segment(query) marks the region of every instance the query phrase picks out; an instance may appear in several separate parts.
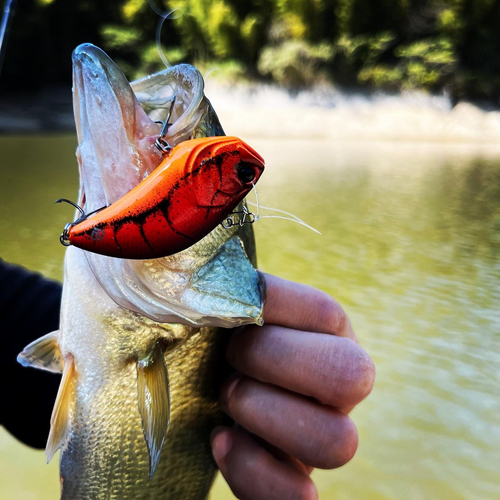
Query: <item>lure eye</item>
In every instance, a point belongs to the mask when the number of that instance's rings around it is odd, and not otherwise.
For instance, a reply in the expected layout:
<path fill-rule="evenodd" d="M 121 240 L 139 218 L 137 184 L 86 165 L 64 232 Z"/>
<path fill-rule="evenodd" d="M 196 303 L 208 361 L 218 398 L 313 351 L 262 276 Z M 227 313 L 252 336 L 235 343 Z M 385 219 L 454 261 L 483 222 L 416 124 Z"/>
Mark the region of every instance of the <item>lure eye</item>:
<path fill-rule="evenodd" d="M 247 184 L 251 182 L 255 179 L 255 169 L 250 164 L 246 163 L 240 163 L 237 167 L 237 174 L 239 179 L 245 184 Z"/>

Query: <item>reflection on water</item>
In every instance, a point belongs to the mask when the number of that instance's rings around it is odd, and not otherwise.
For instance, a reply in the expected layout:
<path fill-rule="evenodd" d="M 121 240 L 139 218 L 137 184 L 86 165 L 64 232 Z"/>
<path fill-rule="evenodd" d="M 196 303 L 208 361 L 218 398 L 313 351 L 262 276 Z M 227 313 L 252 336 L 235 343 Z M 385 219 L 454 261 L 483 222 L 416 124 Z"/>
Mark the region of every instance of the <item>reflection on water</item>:
<path fill-rule="evenodd" d="M 500 399 L 499 390 L 500 343 L 500 148 L 464 147 L 457 145 L 386 144 L 273 141 L 248 140 L 267 159 L 267 170 L 259 185 L 261 204 L 291 211 L 322 232 L 322 237 L 290 222 L 273 219 L 263 220 L 256 225 L 261 267 L 267 271 L 322 288 L 339 299 L 349 313 L 361 341 L 376 362 L 378 375 L 374 393 L 353 413 L 360 433 L 360 448 L 353 462 L 336 472 L 315 471 L 322 499 L 491 499 L 500 497 Z M 69 137 L 31 139 L 27 149 L 25 139 L 1 138 L 1 256 L 60 279 L 63 250 L 57 239 L 62 228 L 72 216 L 72 209 L 51 205 L 59 197 L 76 198 L 75 140 Z M 53 465 L 47 478 L 43 455 L 18 445 L 3 433 L 0 437 L 0 466 L 5 474 L 0 486 L 0 498 L 54 498 L 58 489 L 56 469 Z M 213 499 L 233 498 L 220 480 Z"/>

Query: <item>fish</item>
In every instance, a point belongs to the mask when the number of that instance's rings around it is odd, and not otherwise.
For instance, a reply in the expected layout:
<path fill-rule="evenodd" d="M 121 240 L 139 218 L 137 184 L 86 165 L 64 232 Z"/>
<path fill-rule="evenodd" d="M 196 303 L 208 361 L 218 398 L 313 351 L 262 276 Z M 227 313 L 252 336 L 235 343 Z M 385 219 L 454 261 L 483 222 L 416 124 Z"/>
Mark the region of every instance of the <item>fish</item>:
<path fill-rule="evenodd" d="M 264 169 L 264 160 L 259 154 L 239 138 L 221 136 L 188 140 L 177 145 L 154 171 L 132 190 L 110 206 L 88 215 L 84 213 L 74 222 L 66 226 L 61 236 L 62 245 L 72 245 L 85 250 L 105 255 L 129 259 L 149 259 L 167 256 L 177 253 L 193 245 L 231 215 L 233 210 L 256 184 Z"/>
<path fill-rule="evenodd" d="M 212 458 L 209 436 L 213 427 L 228 422 L 218 403 L 218 390 L 228 371 L 223 352 L 231 327 L 263 323 L 264 283 L 257 270 L 255 243 L 251 224 L 220 225 L 189 248 L 165 258 L 133 260 L 102 255 L 71 246 L 66 249 L 60 322 L 59 330 L 30 343 L 17 358 L 22 365 L 63 373 L 52 416 L 46 451 L 48 461 L 60 449 L 61 499 L 206 499 L 216 474 L 216 465 Z M 78 140 L 77 156 L 80 174 L 79 205 L 88 213 L 116 202 L 144 180 L 162 163 L 163 155 L 154 145 L 161 131 L 158 121 L 164 123 L 175 95 L 175 104 L 171 112 L 172 123 L 165 138 L 173 148 L 184 141 L 225 134 L 205 93 L 202 75 L 193 66 L 182 64 L 129 83 L 117 65 L 99 48 L 85 43 L 73 51 L 73 97 Z M 247 211 L 244 201 L 237 206 L 237 211 Z"/>

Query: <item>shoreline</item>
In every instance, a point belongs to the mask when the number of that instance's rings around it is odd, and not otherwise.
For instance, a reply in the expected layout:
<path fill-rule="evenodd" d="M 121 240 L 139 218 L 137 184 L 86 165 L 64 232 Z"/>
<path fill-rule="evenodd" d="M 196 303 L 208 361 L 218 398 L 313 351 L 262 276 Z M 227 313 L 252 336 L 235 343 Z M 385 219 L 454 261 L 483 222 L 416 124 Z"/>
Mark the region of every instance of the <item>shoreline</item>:
<path fill-rule="evenodd" d="M 396 95 L 378 93 L 370 95 L 358 93 L 337 92 L 333 89 L 304 91 L 293 95 L 281 89 L 270 86 L 244 86 L 226 87 L 208 82 L 206 91 L 227 133 L 233 135 L 274 138 L 286 137 L 295 139 L 312 138 L 334 141 L 396 141 L 445 143 L 500 144 L 500 110 L 487 111 L 474 104 L 463 101 L 453 106 L 449 98 L 417 92 L 400 93 Z"/>
<path fill-rule="evenodd" d="M 316 139 L 332 141 L 349 141 L 459 143 L 500 145 L 500 110 L 484 110 L 475 104 L 463 101 L 453 106 L 449 98 L 418 92 L 403 92 L 398 94 L 342 92 L 332 88 L 319 88 L 292 93 L 276 86 L 259 84 L 241 84 L 229 86 L 208 79 L 205 91 L 218 115 L 226 133 L 243 137 L 306 139 Z M 45 89 L 38 94 L 26 95 L 5 92 L 0 98 L 0 134 L 5 135 L 75 132 L 70 87 Z"/>

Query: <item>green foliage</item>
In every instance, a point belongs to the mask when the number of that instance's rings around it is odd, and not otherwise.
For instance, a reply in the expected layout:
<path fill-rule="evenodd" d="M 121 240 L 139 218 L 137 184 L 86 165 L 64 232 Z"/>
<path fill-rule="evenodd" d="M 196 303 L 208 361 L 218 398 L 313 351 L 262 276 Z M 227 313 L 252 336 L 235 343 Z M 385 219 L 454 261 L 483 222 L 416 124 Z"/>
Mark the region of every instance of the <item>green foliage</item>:
<path fill-rule="evenodd" d="M 377 87 L 396 88 L 400 87 L 403 75 L 399 68 L 383 64 L 379 64 L 374 66 L 363 68 L 358 75 L 358 81 L 363 84 L 366 83 L 372 83 Z"/>
<path fill-rule="evenodd" d="M 289 40 L 276 47 L 267 47 L 263 49 L 258 64 L 259 71 L 264 75 L 271 75 L 274 80 L 290 87 L 295 87 L 313 84 L 317 77 L 317 69 L 320 64 L 330 61 L 333 57 L 334 52 L 332 46 L 327 43 L 323 43 L 315 45 L 306 42 L 302 40 Z"/>
<path fill-rule="evenodd" d="M 336 46 L 336 50 L 337 54 L 342 55 L 349 65 L 354 66 L 362 65 L 367 66 L 377 61 L 388 48 L 392 46 L 397 36 L 392 31 L 384 31 L 373 36 L 365 35 L 360 35 L 353 37 L 346 35 L 341 35 L 338 40 Z"/>
<path fill-rule="evenodd" d="M 351 0 L 340 0 L 336 3 L 335 16 L 336 16 L 339 28 L 339 33 L 341 36 L 350 34 L 350 26 L 353 13 L 355 5 L 355 2 Z"/>
<path fill-rule="evenodd" d="M 139 29 L 130 27 L 125 27 L 118 25 L 104 25 L 101 30 L 101 34 L 104 42 L 108 49 L 126 49 L 138 43 L 141 39 L 141 33 Z"/>
<path fill-rule="evenodd" d="M 429 88 L 435 88 L 446 83 L 455 67 L 457 60 L 453 45 L 447 38 L 420 40 L 410 44 L 398 46 L 393 52 L 397 59 L 397 63 L 391 66 L 386 64 L 371 64 L 374 58 L 366 57 L 367 62 L 358 75 L 358 82 L 363 83 L 370 83 L 378 87 Z"/>
<path fill-rule="evenodd" d="M 147 3 L 142 0 L 126 0 L 121 7 L 121 11 L 123 15 L 124 22 L 132 22 L 137 16 L 140 11 L 146 7 Z"/>
<path fill-rule="evenodd" d="M 198 69 L 201 71 L 205 78 L 215 79 L 223 82 L 226 84 L 231 84 L 247 80 L 248 73 L 246 65 L 236 60 L 227 60 L 223 61 L 208 61 L 198 65 Z"/>
<path fill-rule="evenodd" d="M 177 16 L 174 23 L 181 36 L 182 44 L 188 51 L 192 55 L 193 59 L 208 60 L 212 58 L 224 59 L 241 58 L 237 56 L 242 53 L 241 48 L 246 45 L 250 50 L 255 45 L 258 35 L 258 17 L 252 15 L 242 18 L 238 15 L 235 5 L 226 0 L 171 0 L 168 4 L 169 8 L 176 9 Z"/>
<path fill-rule="evenodd" d="M 435 90 L 446 87 L 459 96 L 500 98 L 500 2 L 493 0 L 338 0 L 332 2 L 325 0 L 154 0 L 157 9 L 175 12 L 164 24 L 161 36 L 163 51 L 171 64 L 188 61 L 204 68 L 218 67 L 215 77 L 233 80 L 241 78 L 265 78 L 290 87 L 308 85 L 327 78 L 333 83 L 388 88 L 421 88 Z M 155 45 L 156 28 L 159 18 L 150 8 L 146 0 L 74 0 L 26 0 L 23 18 L 17 16 L 8 50 L 17 54 L 17 60 L 30 60 L 44 77 L 57 81 L 69 73 L 69 53 L 79 43 L 87 41 L 100 45 L 114 57 L 122 60 L 128 76 L 132 77 L 164 68 Z M 3 76 L 15 83 L 24 80 L 22 65 L 10 65 L 8 52 Z M 60 70 L 53 55 L 60 53 L 65 62 Z M 37 46 L 37 58 L 32 57 L 29 49 Z"/>
<path fill-rule="evenodd" d="M 240 35 L 242 39 L 244 45 L 247 51 L 252 54 L 257 53 L 259 46 L 259 37 L 261 29 L 260 23 L 260 19 L 256 14 L 250 13 L 245 17 L 240 26 Z"/>
<path fill-rule="evenodd" d="M 442 10 L 437 17 L 437 21 L 436 26 L 438 31 L 449 35 L 453 35 L 458 34 L 464 28 L 465 24 L 465 20 L 459 17 L 459 13 L 451 8 L 447 8 Z"/>
<path fill-rule="evenodd" d="M 451 74 L 457 61 L 453 45 L 447 38 L 440 38 L 438 39 L 431 39 L 421 40 L 408 45 L 401 45 L 395 51 L 395 55 L 401 60 L 399 65 L 404 76 L 402 80 L 403 86 L 413 88 L 426 87 L 431 88 L 445 83 L 447 76 Z"/>
<path fill-rule="evenodd" d="M 287 38 L 315 40 L 317 31 L 321 24 L 321 18 L 324 8 L 322 0 L 274 0 L 274 15 L 272 21 L 283 23 L 283 33 Z"/>
<path fill-rule="evenodd" d="M 234 47 L 233 43 L 237 40 L 239 30 L 238 26 L 239 22 L 238 18 L 233 8 L 222 0 L 215 0 L 210 7 L 208 11 L 208 21 L 206 25 L 207 33 L 211 48 L 216 57 L 225 59 L 234 54 Z"/>

